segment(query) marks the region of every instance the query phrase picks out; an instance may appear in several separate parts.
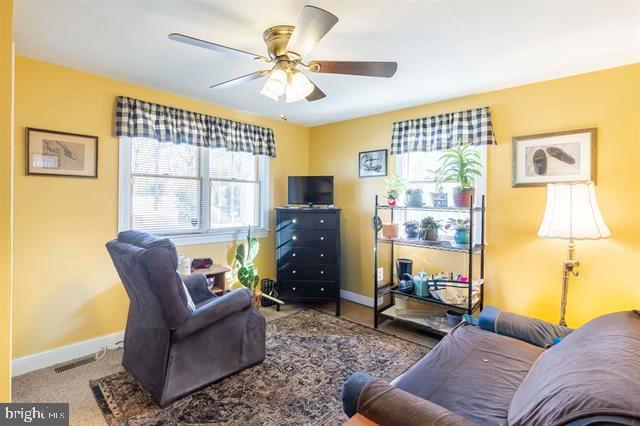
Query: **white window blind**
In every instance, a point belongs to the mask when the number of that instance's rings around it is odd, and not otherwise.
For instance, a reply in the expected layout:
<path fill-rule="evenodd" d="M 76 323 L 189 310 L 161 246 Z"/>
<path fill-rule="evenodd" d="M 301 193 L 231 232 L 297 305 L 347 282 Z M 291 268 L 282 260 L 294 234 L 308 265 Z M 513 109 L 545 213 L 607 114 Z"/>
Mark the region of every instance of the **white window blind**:
<path fill-rule="evenodd" d="M 120 187 L 120 230 L 133 229 L 183 240 L 187 243 L 192 242 L 227 241 L 237 239 L 250 226 L 255 229 L 257 236 L 265 236 L 268 216 L 268 160 L 250 154 L 230 152 L 223 149 L 209 149 L 183 144 L 161 143 L 153 139 L 122 137 L 121 142 Z"/>

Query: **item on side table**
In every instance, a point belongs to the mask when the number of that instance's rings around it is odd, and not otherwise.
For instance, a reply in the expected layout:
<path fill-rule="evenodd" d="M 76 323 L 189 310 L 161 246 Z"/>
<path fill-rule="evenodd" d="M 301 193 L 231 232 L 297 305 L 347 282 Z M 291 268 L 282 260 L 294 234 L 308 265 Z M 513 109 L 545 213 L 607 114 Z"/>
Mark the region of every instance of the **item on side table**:
<path fill-rule="evenodd" d="M 447 322 L 449 326 L 453 327 L 460 323 L 463 314 L 459 312 L 451 310 L 447 310 L 446 313 Z"/>
<path fill-rule="evenodd" d="M 461 208 L 470 208 L 471 200 L 475 193 L 474 184 L 475 178 L 482 176 L 482 166 L 478 152 L 476 152 L 471 144 L 459 142 L 458 146 L 448 149 L 440 158 L 441 165 L 439 169 L 444 176 L 443 180 L 456 182 L 458 185 L 454 190 L 453 198 L 455 206 Z"/>
<path fill-rule="evenodd" d="M 191 273 L 191 260 L 189 257 L 180 255 L 182 256 L 179 256 L 178 267 L 177 272 L 178 270 L 179 275 L 183 276 L 190 275 Z"/>
<path fill-rule="evenodd" d="M 405 237 L 408 239 L 418 239 L 420 229 L 418 221 L 412 220 L 404 223 L 405 233 Z"/>
<path fill-rule="evenodd" d="M 438 241 L 438 230 L 441 226 L 439 221 L 430 216 L 422 219 L 421 222 L 421 238 L 426 241 Z"/>
<path fill-rule="evenodd" d="M 194 258 L 191 263 L 192 270 L 207 269 L 214 265 L 212 264 L 214 263 L 212 259 L 207 257 L 203 257 L 201 258 Z"/>
<path fill-rule="evenodd" d="M 424 206 L 423 195 L 423 189 L 407 189 L 406 194 L 406 206 L 409 207 L 419 208 Z"/>
<path fill-rule="evenodd" d="M 394 223 L 390 223 L 388 224 L 383 224 L 382 227 L 382 236 L 388 239 L 397 239 L 399 235 L 399 225 Z"/>
<path fill-rule="evenodd" d="M 565 321 L 569 275 L 578 276 L 577 268 L 580 263 L 574 259 L 575 246 L 574 239 L 599 239 L 609 237 L 611 234 L 601 214 L 596 197 L 593 183 L 577 183 L 573 184 L 549 184 L 547 190 L 547 198 L 544 216 L 537 235 L 544 238 L 557 238 L 569 240 L 567 258 L 563 263 L 562 293 L 559 325 L 567 326 Z"/>

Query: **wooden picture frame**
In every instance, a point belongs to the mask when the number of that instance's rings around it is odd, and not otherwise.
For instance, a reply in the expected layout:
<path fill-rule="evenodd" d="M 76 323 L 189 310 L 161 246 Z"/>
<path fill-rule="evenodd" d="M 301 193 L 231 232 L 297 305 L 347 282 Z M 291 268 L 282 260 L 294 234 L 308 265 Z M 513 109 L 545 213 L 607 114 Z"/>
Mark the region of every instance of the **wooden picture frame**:
<path fill-rule="evenodd" d="M 512 187 L 529 187 L 544 186 L 549 183 L 570 182 L 596 182 L 597 129 L 593 128 L 585 129 L 512 137 Z"/>
<path fill-rule="evenodd" d="M 381 150 L 376 150 L 360 152 L 358 156 L 359 160 L 358 164 L 359 170 L 359 178 L 374 177 L 387 176 L 388 164 L 388 149 L 383 149 Z"/>
<path fill-rule="evenodd" d="M 98 137 L 96 136 L 33 128 L 25 128 L 25 157 L 26 175 L 56 176 L 90 178 L 98 178 Z"/>

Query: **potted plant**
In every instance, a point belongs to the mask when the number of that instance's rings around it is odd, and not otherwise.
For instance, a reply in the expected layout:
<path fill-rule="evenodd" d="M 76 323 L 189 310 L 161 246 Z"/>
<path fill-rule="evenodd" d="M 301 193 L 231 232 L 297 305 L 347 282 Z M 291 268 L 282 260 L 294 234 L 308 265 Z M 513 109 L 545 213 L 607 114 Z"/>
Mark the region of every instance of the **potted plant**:
<path fill-rule="evenodd" d="M 397 199 L 399 195 L 405 187 L 405 182 L 401 177 L 395 174 L 386 179 L 385 180 L 385 189 L 387 194 L 388 204 L 390 206 L 395 206 Z"/>
<path fill-rule="evenodd" d="M 406 206 L 411 207 L 424 207 L 423 196 L 423 190 L 418 188 L 413 189 L 407 189 L 406 194 Z"/>
<path fill-rule="evenodd" d="M 255 237 L 251 237 L 251 229 L 249 228 L 247 236 L 247 244 L 239 244 L 234 257 L 236 273 L 238 281 L 241 285 L 249 289 L 252 295 L 252 306 L 258 310 L 261 303 L 261 296 L 280 304 L 284 304 L 284 302 L 262 292 L 262 285 L 259 278 L 258 271 L 253 262 L 259 251 L 259 242 Z"/>
<path fill-rule="evenodd" d="M 474 184 L 475 178 L 482 176 L 480 158 L 478 153 L 468 144 L 461 143 L 457 146 L 446 151 L 440 158 L 441 166 L 439 168 L 443 175 L 444 180 L 456 182 L 458 185 L 454 190 L 453 198 L 455 206 L 461 208 L 467 208 L 470 206 L 471 198 L 475 193 Z"/>
<path fill-rule="evenodd" d="M 469 228 L 470 222 L 468 218 L 463 219 L 449 218 L 445 227 L 446 230 L 454 229 L 454 240 L 456 244 L 463 245 L 469 245 L 470 241 L 470 230 Z"/>
<path fill-rule="evenodd" d="M 419 235 L 420 228 L 420 224 L 415 220 L 411 220 L 404 223 L 405 233 L 407 239 L 417 239 Z"/>
<path fill-rule="evenodd" d="M 438 208 L 448 208 L 448 194 L 444 191 L 443 182 L 445 181 L 444 176 L 440 166 L 440 168 L 433 170 L 430 169 L 426 171 L 430 174 L 428 178 L 434 181 L 435 187 L 435 192 L 431 192 L 430 194 L 432 206 Z"/>
<path fill-rule="evenodd" d="M 436 220 L 433 217 L 429 216 L 422 219 L 421 224 L 422 235 L 422 239 L 428 241 L 438 241 L 438 230 L 441 227 L 440 222 Z"/>

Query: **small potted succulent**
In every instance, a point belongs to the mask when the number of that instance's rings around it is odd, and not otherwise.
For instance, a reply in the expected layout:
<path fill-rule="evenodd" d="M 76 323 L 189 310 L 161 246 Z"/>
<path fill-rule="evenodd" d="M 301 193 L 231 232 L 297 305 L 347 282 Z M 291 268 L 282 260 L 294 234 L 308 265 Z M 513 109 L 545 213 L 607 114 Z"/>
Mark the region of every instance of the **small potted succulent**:
<path fill-rule="evenodd" d="M 418 238 L 420 229 L 420 225 L 418 221 L 414 220 L 411 220 L 404 223 L 405 233 L 407 239 L 416 239 Z"/>
<path fill-rule="evenodd" d="M 445 181 L 457 182 L 457 186 L 454 190 L 453 198 L 455 206 L 461 208 L 470 208 L 471 198 L 475 193 L 474 183 L 476 177 L 482 176 L 482 166 L 478 152 L 474 151 L 472 146 L 466 143 L 459 143 L 458 146 L 448 149 L 440 158 L 441 165 L 439 169 L 442 173 Z"/>
<path fill-rule="evenodd" d="M 398 197 L 405 187 L 406 186 L 404 181 L 401 177 L 395 174 L 386 179 L 385 180 L 385 189 L 387 194 L 388 204 L 390 206 L 395 206 Z"/>
<path fill-rule="evenodd" d="M 468 218 L 463 219 L 449 218 L 444 228 L 448 230 L 453 229 L 454 231 L 454 240 L 456 244 L 463 245 L 469 245 L 470 241 L 470 222 Z"/>
<path fill-rule="evenodd" d="M 435 185 L 435 192 L 430 192 L 431 202 L 432 206 L 438 208 L 448 208 L 448 194 L 444 190 L 443 183 L 445 179 L 443 174 L 441 168 L 433 170 L 430 169 L 426 171 L 430 174 L 429 175 L 428 179 L 432 180 Z"/>
<path fill-rule="evenodd" d="M 438 229 L 440 229 L 441 225 L 439 221 L 430 216 L 422 219 L 421 224 L 421 236 L 423 240 L 430 241 L 438 241 Z"/>

